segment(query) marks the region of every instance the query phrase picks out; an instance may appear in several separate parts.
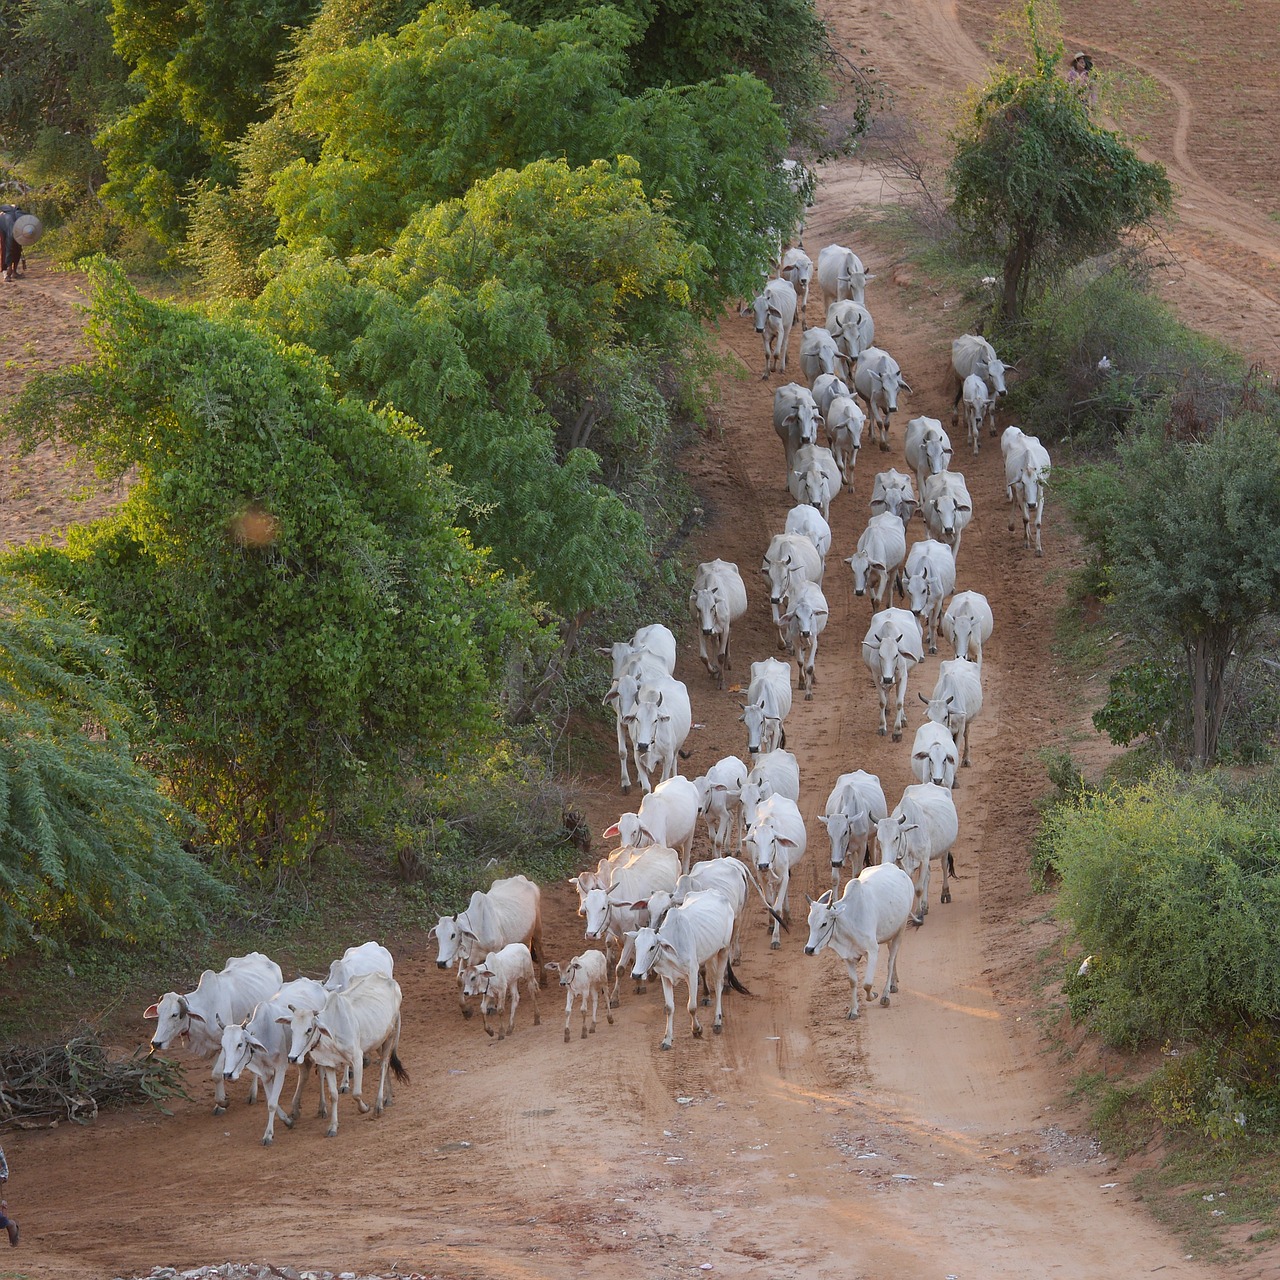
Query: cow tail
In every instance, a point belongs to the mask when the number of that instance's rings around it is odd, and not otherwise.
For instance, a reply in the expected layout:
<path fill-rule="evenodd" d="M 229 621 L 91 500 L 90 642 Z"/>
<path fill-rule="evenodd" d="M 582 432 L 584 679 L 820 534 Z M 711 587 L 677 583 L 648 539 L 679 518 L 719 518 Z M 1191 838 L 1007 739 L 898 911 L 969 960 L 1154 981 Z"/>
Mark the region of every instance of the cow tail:
<path fill-rule="evenodd" d="M 948 850 L 947 859 L 949 876 L 956 876 L 956 872 L 953 854 Z"/>
<path fill-rule="evenodd" d="M 407 1083 L 409 1080 L 409 1075 L 403 1066 L 395 1051 L 393 1050 L 390 1057 L 390 1065 L 397 1081 L 401 1083 Z"/>
<path fill-rule="evenodd" d="M 731 962 L 726 964 L 726 971 L 725 975 L 727 983 L 736 991 L 742 994 L 750 996 L 752 993 L 742 985 L 733 970 Z"/>

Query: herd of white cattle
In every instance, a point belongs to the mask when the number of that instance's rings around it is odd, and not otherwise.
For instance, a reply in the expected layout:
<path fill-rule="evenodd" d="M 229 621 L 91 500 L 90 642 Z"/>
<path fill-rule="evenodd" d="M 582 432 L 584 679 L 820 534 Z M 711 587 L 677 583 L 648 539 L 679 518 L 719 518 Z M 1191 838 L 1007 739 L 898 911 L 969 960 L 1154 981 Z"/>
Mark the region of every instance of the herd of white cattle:
<path fill-rule="evenodd" d="M 714 1004 L 714 1032 L 722 1031 L 725 988 L 743 989 L 734 974 L 748 903 L 758 898 L 772 919 L 771 947 L 780 947 L 792 874 L 807 848 L 798 759 L 785 746 L 793 689 L 790 663 L 771 656 L 751 663 L 740 712 L 750 765 L 728 753 L 697 779 L 682 778 L 678 768 L 693 720 L 688 687 L 675 677 L 676 638 L 657 623 L 600 652 L 613 664 L 605 705 L 614 709 L 622 792 L 629 793 L 633 767 L 645 795 L 604 832 L 621 846 L 573 879 L 590 948 L 561 965 L 542 956 L 540 887 L 522 875 L 498 880 L 432 929 L 439 969 L 455 969 L 463 1016 L 477 999 L 485 1030 L 501 1039 L 513 1032 L 522 988 L 539 1024 L 538 989 L 549 973 L 565 994 L 564 1040 L 578 1006 L 582 1039 L 595 1032 L 601 1005 L 610 1025 L 627 965 L 640 993 L 651 975 L 661 980 L 666 1020 L 662 1049 L 673 1047 L 675 985 L 686 983 L 692 1034 L 700 1037 L 699 990 Z M 908 925 L 925 922 L 932 864 L 939 864 L 942 904 L 950 901 L 951 852 L 960 828 L 952 791 L 971 758 L 970 727 L 982 708 L 982 653 L 994 626 L 987 597 L 958 587 L 961 536 L 972 516 L 972 499 L 940 419 L 921 416 L 906 424 L 903 472 L 888 467 L 872 479 L 869 520 L 848 558 L 855 597 L 870 596 L 872 614 L 861 648 L 879 703 L 878 733 L 902 740 L 909 672 L 944 639 L 956 656 L 943 661 L 910 753 L 914 782 L 890 812 L 879 777 L 862 769 L 836 777 L 819 820 L 830 838 L 831 888 L 809 904 L 807 956 L 829 948 L 846 964 L 851 990 L 850 1019 L 859 1017 L 859 987 L 871 1001 L 882 946 L 888 950 L 880 1004 L 897 991 L 896 958 Z M 822 586 L 831 545 L 830 504 L 851 492 L 865 425 L 886 452 L 899 393 L 911 391 L 891 354 L 871 344 L 876 330 L 863 293 L 871 276 L 851 249 L 829 244 L 818 256 L 816 274 L 827 326 L 804 328 L 814 264 L 799 246 L 788 249 L 752 307 L 765 350 L 765 377 L 786 372 L 792 327 L 801 322 L 800 364 L 808 384 L 788 382 L 775 390 L 773 422 L 784 447 L 786 486 L 797 503 L 765 548 L 761 565 L 779 645 L 796 661 L 797 687 L 813 700 L 818 643 L 830 613 Z M 370 941 L 335 959 L 326 982 L 301 977 L 284 984 L 280 967 L 259 952 L 231 959 L 221 973 L 206 971 L 192 993 L 167 993 L 143 1015 L 157 1020 L 153 1051 L 178 1044 L 214 1060 L 215 1115 L 226 1109 L 225 1081 L 251 1074 L 253 1102 L 262 1081 L 268 1110 L 263 1145 L 271 1144 L 276 1116 L 292 1128 L 311 1066 L 320 1076 L 320 1111 L 335 1136 L 339 1093 L 349 1089 L 361 1112 L 365 1061 L 379 1063 L 375 1115 L 391 1100 L 391 1078 L 408 1079 L 398 1058 L 401 996 L 387 948 Z M 688 600 L 703 663 L 721 691 L 732 664 L 731 629 L 749 610 L 746 587 L 738 565 L 717 558 L 698 565 Z M 1005 391 L 1006 368 L 985 338 L 965 334 L 952 344 L 953 427 L 963 415 L 967 443 L 977 455 L 984 425 L 996 435 L 995 402 Z M 1008 498 L 1022 516 L 1024 545 L 1042 554 L 1040 529 L 1051 460 L 1039 440 L 1010 425 L 1001 435 Z M 706 824 L 712 856 L 691 863 L 698 819 Z M 279 1104 L 289 1065 L 299 1068 L 290 1112 Z M 917 511 L 928 535 L 907 546 Z M 838 892 L 844 866 L 855 873 Z"/>

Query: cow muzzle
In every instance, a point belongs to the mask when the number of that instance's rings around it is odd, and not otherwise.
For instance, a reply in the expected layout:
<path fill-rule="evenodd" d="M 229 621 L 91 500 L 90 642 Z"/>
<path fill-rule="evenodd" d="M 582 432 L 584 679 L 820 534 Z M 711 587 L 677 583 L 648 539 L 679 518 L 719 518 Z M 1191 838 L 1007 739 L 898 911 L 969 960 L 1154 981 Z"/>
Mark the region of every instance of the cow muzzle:
<path fill-rule="evenodd" d="M 804 949 L 804 954 L 811 956 L 816 954 L 816 948 L 807 945 Z"/>
<path fill-rule="evenodd" d="M 715 633 L 713 628 L 703 627 L 701 634 L 705 637 L 712 637 Z"/>
<path fill-rule="evenodd" d="M 442 970 L 448 968 L 448 962 L 444 960 L 437 960 L 437 968 Z"/>

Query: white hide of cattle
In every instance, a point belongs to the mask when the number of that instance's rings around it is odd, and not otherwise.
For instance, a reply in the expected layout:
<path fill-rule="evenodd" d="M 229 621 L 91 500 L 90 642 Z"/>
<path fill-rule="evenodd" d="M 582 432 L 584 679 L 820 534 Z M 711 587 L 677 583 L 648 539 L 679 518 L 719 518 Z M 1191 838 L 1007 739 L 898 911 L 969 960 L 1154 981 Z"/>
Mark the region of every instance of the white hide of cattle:
<path fill-rule="evenodd" d="M 888 814 L 887 803 L 878 776 L 862 770 L 841 774 L 833 786 L 819 820 L 826 828 L 831 843 L 832 891 L 838 890 L 841 869 L 848 859 L 856 872 L 871 859 L 871 843 L 878 821 Z"/>
<path fill-rule="evenodd" d="M 482 963 L 464 970 L 463 996 L 479 995 L 484 1030 L 491 1038 L 495 1033 L 489 1022 L 489 1014 L 502 1014 L 510 1006 L 509 1016 L 505 1032 L 499 1020 L 496 1039 L 501 1040 L 513 1033 L 520 996 L 520 984 L 524 983 L 533 1005 L 534 1025 L 540 1025 L 540 1014 L 537 1003 L 539 980 L 529 948 L 520 943 L 512 943 L 497 951 L 488 953 Z"/>
<path fill-rule="evenodd" d="M 839 396 L 847 397 L 852 394 L 844 381 L 836 373 L 821 373 L 813 381 L 811 391 L 821 415 L 825 419 L 831 402 Z"/>
<path fill-rule="evenodd" d="M 868 1001 L 876 999 L 873 985 L 877 968 L 879 946 L 888 943 L 888 963 L 879 1004 L 888 1007 L 891 993 L 897 993 L 897 957 L 911 912 L 914 890 L 911 878 L 899 867 L 889 863 L 866 868 L 849 881 L 840 900 L 832 902 L 834 890 L 824 893 L 816 902 L 810 898 L 809 935 L 804 954 L 815 955 L 827 946 L 845 963 L 851 987 L 850 1021 L 859 1018 L 857 961 L 866 956 L 865 975 L 861 983 Z"/>
<path fill-rule="evenodd" d="M 820 250 L 816 268 L 818 281 L 822 295 L 823 313 L 827 314 L 836 302 L 847 300 L 863 304 L 866 283 L 874 277 L 867 274 L 863 263 L 853 251 L 843 246 L 831 244 Z"/>
<path fill-rule="evenodd" d="M 669 779 L 644 796 L 637 811 L 622 814 L 619 819 L 602 833 L 604 840 L 619 836 L 623 847 L 642 849 L 654 845 L 674 848 L 680 851 L 683 871 L 688 869 L 700 802 L 700 791 L 693 781 L 677 776 Z"/>
<path fill-rule="evenodd" d="M 928 890 L 931 861 L 940 861 L 943 878 L 941 903 L 950 903 L 949 876 L 952 872 L 950 852 L 958 834 L 958 819 L 951 791 L 926 783 L 909 785 L 892 813 L 878 824 L 877 835 L 883 863 L 897 863 L 910 876 L 915 886 L 915 910 L 912 921 L 919 926 L 928 910 Z"/>
<path fill-rule="evenodd" d="M 357 977 L 373 972 L 380 972 L 389 977 L 393 976 L 394 962 L 389 950 L 374 940 L 359 945 L 348 947 L 342 957 L 332 962 L 328 975 L 323 985 L 326 990 L 337 990 L 346 986 Z"/>
<path fill-rule="evenodd" d="M 839 376 L 847 371 L 847 367 L 832 336 L 825 328 L 813 327 L 804 332 L 801 342 L 800 353 L 801 368 L 811 387 L 819 376 Z"/>
<path fill-rule="evenodd" d="M 801 162 L 790 158 L 784 158 L 779 163 L 778 167 L 783 174 L 791 190 L 802 201 L 802 210 L 798 222 L 793 229 L 796 243 L 802 245 L 806 218 L 804 210 L 814 207 L 817 187 L 817 175 Z"/>
<path fill-rule="evenodd" d="M 993 630 L 993 617 L 990 605 L 985 595 L 975 591 L 965 591 L 954 595 L 942 619 L 941 626 L 944 637 L 954 646 L 955 656 L 975 662 L 981 673 L 983 645 L 989 640 Z"/>
<path fill-rule="evenodd" d="M 853 370 L 862 353 L 874 344 L 875 325 L 870 312 L 862 303 L 848 300 L 833 303 L 827 313 L 825 326 L 832 336 L 849 369 Z"/>
<path fill-rule="evenodd" d="M 844 559 L 853 573 L 855 595 L 859 597 L 870 592 L 874 612 L 884 607 L 892 600 L 890 585 L 901 568 L 908 552 L 903 524 L 895 513 L 884 511 L 871 519 L 859 538 L 855 554 Z"/>
<path fill-rule="evenodd" d="M 721 759 L 705 774 L 693 780 L 699 796 L 699 812 L 704 816 L 712 844 L 712 856 L 716 859 L 726 856 L 730 841 L 736 841 L 740 848 L 741 802 L 742 790 L 746 783 L 748 770 L 744 762 L 731 754 Z"/>
<path fill-rule="evenodd" d="M 671 893 L 657 892 L 650 897 L 651 926 L 657 928 L 669 907 L 682 903 L 691 892 L 718 891 L 733 908 L 735 922 L 731 959 L 736 962 L 740 957 L 740 933 L 751 877 L 746 865 L 735 857 L 702 861 L 694 865 L 689 872 L 681 875 Z"/>
<path fill-rule="evenodd" d="M 954 789 L 959 761 L 959 755 L 953 735 L 945 725 L 928 720 L 917 729 L 912 749 L 912 772 L 917 781 L 944 787 L 949 790 Z"/>
<path fill-rule="evenodd" d="M 821 511 L 823 518 L 829 520 L 831 502 L 842 489 L 842 473 L 830 450 L 822 446 L 805 444 L 796 451 L 793 468 L 788 477 L 788 487 L 796 502 L 811 504 Z"/>
<path fill-rule="evenodd" d="M 967 768 L 971 764 L 969 738 L 970 725 L 982 709 L 982 693 L 980 672 L 976 665 L 963 659 L 952 659 L 940 663 L 939 675 L 931 697 L 927 699 L 920 695 L 927 707 L 928 720 L 944 725 L 952 733 L 958 748 L 962 748 L 962 766 Z"/>
<path fill-rule="evenodd" d="M 526 944 L 535 956 L 541 955 L 541 892 L 538 885 L 521 874 L 509 878 L 495 880 L 487 891 L 475 891 L 466 909 L 454 916 L 441 917 L 427 935 L 435 937 L 438 947 L 437 966 L 442 969 L 457 963 L 460 967 L 476 956 L 499 950 L 510 942 L 518 941 Z M 460 1000 L 464 1016 L 471 1016 L 464 1000 Z"/>
<path fill-rule="evenodd" d="M 896 687 L 897 708 L 892 735 L 893 741 L 899 741 L 906 722 L 905 701 L 909 669 L 924 658 L 921 630 L 915 616 L 907 610 L 890 606 L 875 613 L 862 643 L 862 656 L 876 686 L 880 709 L 878 734 L 883 735 L 887 732 L 887 710 L 890 691 Z"/>
<path fill-rule="evenodd" d="M 1031 547 L 1030 526 L 1033 513 L 1035 522 L 1035 549 L 1037 557 L 1042 555 L 1041 526 L 1051 465 L 1049 454 L 1037 437 L 1024 435 L 1018 427 L 1010 427 L 1003 433 L 1001 444 L 1004 453 L 1008 501 L 1017 503 L 1023 522 L 1025 547 Z M 1016 528 L 1012 518 L 1009 523 L 1010 530 Z"/>
<path fill-rule="evenodd" d="M 788 281 L 781 279 L 770 279 L 753 302 L 753 309 L 756 331 L 762 335 L 765 357 L 765 369 L 762 377 L 767 380 L 771 372 L 785 373 L 790 336 L 797 309 L 797 293 Z"/>
<path fill-rule="evenodd" d="M 690 611 L 699 630 L 700 655 L 711 677 L 717 680 L 718 688 L 724 689 L 724 671 L 731 668 L 731 624 L 743 616 L 747 609 L 746 589 L 736 564 L 718 559 L 697 565 L 689 599 Z"/>
<path fill-rule="evenodd" d="M 805 824 L 797 803 L 793 799 L 774 793 L 757 806 L 755 818 L 745 834 L 746 858 L 765 876 L 765 902 L 773 918 L 771 944 L 772 950 L 780 948 L 780 927 L 787 918 L 787 895 L 792 868 L 801 860 L 807 848 L 807 834 Z"/>
<path fill-rule="evenodd" d="M 282 985 L 282 974 L 278 965 L 261 953 L 253 952 L 243 956 L 229 958 L 221 972 L 204 970 L 194 991 L 183 994 L 168 992 L 143 1012 L 144 1019 L 156 1019 L 157 1026 L 151 1040 L 151 1051 L 163 1051 L 185 1037 L 189 1051 L 199 1057 L 213 1057 L 212 1075 L 215 1082 L 215 1116 L 226 1110 L 226 1099 L 221 1038 L 223 1027 L 244 1021 L 262 1000 L 269 999 Z M 255 1075 L 249 1102 L 257 1101 L 257 1079 Z"/>
<path fill-rule="evenodd" d="M 779 632 L 779 648 L 785 643 L 781 604 L 792 576 L 796 575 L 821 584 L 824 572 L 824 561 L 813 543 L 804 535 L 796 533 L 774 534 L 763 558 L 761 570 L 769 582 L 769 595 L 773 621 Z"/>
<path fill-rule="evenodd" d="M 938 419 L 922 416 L 910 420 L 907 425 L 904 440 L 904 450 L 907 463 L 915 472 L 918 485 L 922 493 L 926 476 L 944 471 L 949 468 L 952 456 L 952 446 L 949 438 Z"/>
<path fill-rule="evenodd" d="M 283 985 L 272 998 L 260 1002 L 243 1022 L 233 1022 L 222 1029 L 221 1042 L 224 1080 L 237 1081 L 245 1070 L 263 1083 L 267 1110 L 266 1126 L 261 1142 L 263 1146 L 272 1146 L 276 1115 L 291 1129 L 299 1114 L 302 1089 L 310 1067 L 307 1063 L 300 1064 L 296 1089 L 289 1113 L 285 1112 L 279 1104 L 289 1064 L 290 1037 L 286 1027 L 290 1019 L 290 1006 L 319 1012 L 327 1001 L 328 989 L 315 979 L 299 978 Z M 322 1081 L 319 1115 L 324 1116 L 325 1100 Z"/>
<path fill-rule="evenodd" d="M 612 706 L 615 714 L 615 725 L 623 794 L 628 794 L 631 786 L 629 767 L 631 748 L 624 721 L 631 711 L 640 687 L 647 679 L 673 675 L 676 655 L 676 641 L 670 630 L 661 623 L 639 628 L 630 642 L 616 642 L 609 648 L 601 648 L 598 652 L 611 658 L 613 670 L 611 687 L 603 699 L 603 705 Z"/>
<path fill-rule="evenodd" d="M 889 513 L 897 517 L 905 530 L 917 508 L 916 494 L 910 476 L 891 468 L 886 471 L 880 472 L 874 477 L 870 507 L 873 515 Z"/>
<path fill-rule="evenodd" d="M 608 959 L 603 951 L 587 950 L 563 965 L 549 961 L 544 967 L 545 971 L 555 974 L 561 987 L 566 989 L 564 1040 L 566 1044 L 570 1042 L 570 1023 L 575 999 L 579 1000 L 582 1019 L 581 1039 L 585 1039 L 596 1031 L 599 1001 L 603 995 L 607 1021 L 610 1026 L 614 1021 L 608 1000 Z M 587 1010 L 588 1000 L 591 1006 L 591 1026 L 587 1027 Z"/>
<path fill-rule="evenodd" d="M 824 422 L 827 440 L 845 486 L 852 489 L 856 464 L 861 446 L 866 417 L 859 405 L 849 396 L 838 396 L 832 400 Z"/>
<path fill-rule="evenodd" d="M 783 531 L 788 534 L 795 533 L 808 538 L 825 566 L 825 560 L 831 546 L 831 530 L 828 522 L 817 509 L 808 504 L 799 504 L 789 509 Z"/>
<path fill-rule="evenodd" d="M 952 346 L 952 366 L 957 390 L 953 405 L 953 424 L 956 419 L 956 409 L 962 394 L 965 379 L 974 374 L 982 379 L 993 405 L 991 412 L 991 433 L 995 435 L 994 400 L 1007 394 L 1006 377 L 1009 367 L 999 360 L 994 349 L 987 340 L 977 335 L 967 334 L 954 340 Z"/>
<path fill-rule="evenodd" d="M 379 1116 L 392 1097 L 387 1070 L 393 1070 L 398 1081 L 407 1081 L 408 1077 L 397 1055 L 401 1024 L 401 990 L 395 980 L 377 972 L 358 977 L 344 990 L 329 992 L 323 1008 L 317 1012 L 288 1005 L 291 1034 L 289 1061 L 297 1065 L 307 1056 L 322 1074 L 325 1092 L 330 1100 L 330 1122 L 325 1135 L 332 1138 L 338 1132 L 338 1072 L 350 1072 L 352 1097 L 363 1114 L 371 1109 L 363 1098 L 363 1068 L 365 1055 L 380 1057 L 380 1078 L 373 1110 Z"/>
<path fill-rule="evenodd" d="M 994 423 L 994 402 L 983 380 L 975 374 L 965 378 L 961 389 L 966 437 L 975 456 L 979 453 L 982 422 L 990 414 Z"/>
<path fill-rule="evenodd" d="M 798 802 L 800 794 L 800 778 L 798 760 L 792 752 L 779 748 L 772 751 L 760 754 L 755 760 L 742 791 L 742 802 L 744 827 L 748 827 L 755 821 L 759 804 L 770 796 L 776 794 L 782 795 Z"/>
<path fill-rule="evenodd" d="M 792 285 L 797 297 L 801 320 L 801 328 L 803 333 L 807 314 L 807 305 L 810 285 L 813 279 L 814 269 L 812 261 L 801 248 L 793 247 L 786 250 L 783 256 L 779 273 L 780 277 Z"/>
<path fill-rule="evenodd" d="M 774 395 L 773 419 L 775 432 L 783 442 L 788 475 L 793 465 L 796 452 L 802 445 L 816 443 L 822 419 L 818 406 L 812 392 L 801 384 L 792 382 L 776 388 Z"/>
<path fill-rule="evenodd" d="M 929 654 L 937 653 L 937 633 L 945 600 L 954 590 L 956 574 L 955 560 L 949 545 L 931 538 L 914 543 L 907 557 L 903 577 L 903 592 L 910 608 L 920 620 L 925 631 Z"/>
<path fill-rule="evenodd" d="M 635 703 L 625 722 L 634 752 L 634 760 L 643 790 L 647 792 L 653 789 L 652 775 L 657 774 L 659 783 L 677 775 L 680 752 L 692 726 L 691 706 L 687 689 L 683 682 L 670 677 L 662 677 L 645 683 L 638 692 Z"/>
<path fill-rule="evenodd" d="M 901 391 L 910 393 L 911 388 L 902 377 L 898 363 L 889 353 L 877 347 L 868 347 L 860 356 L 854 376 L 854 387 L 865 403 L 874 438 L 879 433 L 878 442 L 882 451 L 889 450 L 889 419 L 898 409 L 898 396 Z"/>
<path fill-rule="evenodd" d="M 805 700 L 812 700 L 815 683 L 815 664 L 819 638 L 826 626 L 829 614 L 828 604 L 822 589 L 815 583 L 793 577 L 784 600 L 785 612 L 782 619 L 786 626 L 786 648 L 795 653 L 799 686 L 805 692 Z"/>
<path fill-rule="evenodd" d="M 746 701 L 742 704 L 743 714 L 738 718 L 746 725 L 749 755 L 753 757 L 785 745 L 785 718 L 790 713 L 792 702 L 791 676 L 789 664 L 773 658 L 752 662 Z"/>
<path fill-rule="evenodd" d="M 922 494 L 921 510 L 927 527 L 934 538 L 947 544 L 957 558 L 963 532 L 972 518 L 972 504 L 965 478 L 961 473 L 950 471 L 927 477 Z"/>
<path fill-rule="evenodd" d="M 713 1030 L 719 1035 L 723 1026 L 722 998 L 726 975 L 737 990 L 749 995 L 733 975 L 730 960 L 734 922 L 732 907 L 719 892 L 707 891 L 689 894 L 683 903 L 668 910 L 657 933 L 648 926 L 630 935 L 635 947 L 633 978 L 642 982 L 648 974 L 655 973 L 662 982 L 664 1007 L 667 1015 L 666 1032 L 661 1047 L 667 1051 L 672 1047 L 674 1031 L 674 987 L 679 980 L 685 981 L 689 992 L 688 1009 L 693 1037 L 700 1038 L 703 1032 L 698 1017 L 698 972 L 705 966 L 708 991 L 714 993 L 715 1007 Z"/>

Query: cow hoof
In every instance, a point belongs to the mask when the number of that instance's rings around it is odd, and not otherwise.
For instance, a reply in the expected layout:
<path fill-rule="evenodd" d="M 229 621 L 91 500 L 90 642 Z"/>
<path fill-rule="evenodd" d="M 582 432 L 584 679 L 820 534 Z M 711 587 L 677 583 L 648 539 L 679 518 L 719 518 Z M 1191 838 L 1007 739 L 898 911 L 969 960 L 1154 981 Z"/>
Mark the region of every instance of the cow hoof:
<path fill-rule="evenodd" d="M 672 1042 L 665 1040 L 661 1043 L 660 1048 L 664 1051 L 670 1051 L 672 1047 Z"/>
<path fill-rule="evenodd" d="M 350 1088 L 349 1084 L 344 1084 L 339 1087 L 339 1094 L 345 1094 L 349 1092 Z"/>
<path fill-rule="evenodd" d="M 1042 550 L 1038 548 L 1036 550 L 1036 557 L 1042 557 Z"/>
<path fill-rule="evenodd" d="M 897 731 L 892 734 L 891 740 L 894 742 L 900 742 L 902 738 L 902 734 L 901 731 Z"/>
<path fill-rule="evenodd" d="M 622 795 L 629 795 L 631 789 L 630 784 L 626 784 L 621 787 Z"/>
<path fill-rule="evenodd" d="M 928 652 L 932 655 L 937 653 L 937 648 L 936 644 L 931 644 L 929 647 Z"/>
<path fill-rule="evenodd" d="M 474 1011 L 465 1007 L 462 1011 L 462 1015 L 465 1019 L 470 1020 L 473 1016 Z"/>
<path fill-rule="evenodd" d="M 922 927 L 924 922 L 923 917 L 918 918 L 914 916 L 909 918 L 909 922 L 912 926 L 917 928 Z"/>
<path fill-rule="evenodd" d="M 890 996 L 886 993 L 881 995 L 880 1002 L 881 1007 L 890 1007 Z"/>
<path fill-rule="evenodd" d="M 949 891 L 944 891 L 941 895 L 941 904 L 950 904 L 952 897 Z"/>
<path fill-rule="evenodd" d="M 887 729 L 882 727 L 877 730 L 878 736 L 885 736 L 887 732 Z"/>
<path fill-rule="evenodd" d="M 540 1025 L 540 1015 L 535 1012 L 534 1019 L 534 1026 Z"/>
<path fill-rule="evenodd" d="M 775 950 L 780 949 L 780 940 L 773 940 L 771 943 L 771 949 Z"/>
<path fill-rule="evenodd" d="M 223 1104 L 215 1104 L 213 1111 L 213 1116 L 220 1116 L 226 1113 L 227 1107 Z"/>
<path fill-rule="evenodd" d="M 292 1129 L 294 1125 L 294 1118 L 290 1116 L 282 1118 L 282 1122 L 285 1124 L 286 1128 Z"/>
<path fill-rule="evenodd" d="M 611 1009 L 620 1008 L 620 1001 L 617 999 L 613 999 L 609 1001 L 608 1007 Z M 612 1017 L 608 1020 L 612 1023 Z"/>
<path fill-rule="evenodd" d="M 609 1025 L 614 1025 L 614 1020 L 611 1014 L 607 1014 L 607 1021 Z M 594 1033 L 596 1027 L 592 1026 L 592 1032 Z"/>
<path fill-rule="evenodd" d="M 325 1138 L 331 1138 L 336 1137 L 337 1133 L 337 1128 L 328 1129 L 325 1134 Z"/>
<path fill-rule="evenodd" d="M 489 1037 L 493 1037 L 495 1033 L 491 1028 L 485 1028 L 486 1033 Z"/>
<path fill-rule="evenodd" d="M 805 697 L 806 701 L 813 701 L 813 694 L 810 690 L 810 692 L 806 692 Z"/>
<path fill-rule="evenodd" d="M 647 993 L 647 984 L 638 984 L 635 989 L 635 994 L 642 995 Z"/>
<path fill-rule="evenodd" d="M 703 1038 L 703 1031 L 701 1025 L 695 1024 L 692 1033 L 694 1038 L 700 1039 Z"/>
<path fill-rule="evenodd" d="M 273 1138 L 270 1136 L 264 1136 L 261 1141 L 261 1145 L 265 1147 L 270 1147 L 273 1143 Z"/>
<path fill-rule="evenodd" d="M 848 1020 L 852 1021 L 860 1019 L 860 1013 L 857 1011 L 850 1011 L 848 1016 Z"/>
<path fill-rule="evenodd" d="M 564 1043 L 569 1043 L 571 1038 L 570 1030 L 566 1027 L 564 1030 Z M 584 1028 L 583 1034 L 583 1038 L 585 1038 L 586 1033 Z"/>
<path fill-rule="evenodd" d="M 721 1023 L 715 1023 L 713 1026 L 713 1033 L 716 1035 L 721 1035 L 723 1031 L 723 1027 Z"/>

